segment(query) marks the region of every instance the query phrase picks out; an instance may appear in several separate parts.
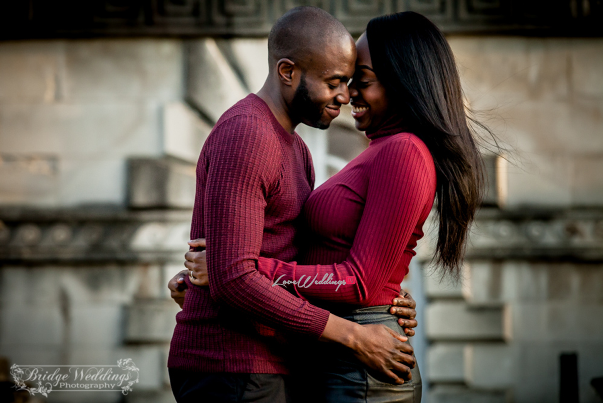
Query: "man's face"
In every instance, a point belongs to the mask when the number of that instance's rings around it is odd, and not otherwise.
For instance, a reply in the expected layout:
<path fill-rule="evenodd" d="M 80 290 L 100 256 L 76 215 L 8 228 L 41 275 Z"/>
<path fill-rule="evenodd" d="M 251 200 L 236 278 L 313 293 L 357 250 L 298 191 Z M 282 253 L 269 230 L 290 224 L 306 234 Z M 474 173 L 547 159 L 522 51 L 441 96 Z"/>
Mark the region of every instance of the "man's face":
<path fill-rule="evenodd" d="M 302 72 L 298 86 L 295 91 L 291 104 L 291 111 L 297 115 L 300 121 L 307 125 L 321 129 L 328 128 L 332 120 L 339 115 L 341 105 L 348 103 L 350 99 L 347 84 L 354 71 L 356 55 L 355 45 L 351 39 L 341 40 L 337 47 L 332 46 L 317 54 L 312 63 Z"/>

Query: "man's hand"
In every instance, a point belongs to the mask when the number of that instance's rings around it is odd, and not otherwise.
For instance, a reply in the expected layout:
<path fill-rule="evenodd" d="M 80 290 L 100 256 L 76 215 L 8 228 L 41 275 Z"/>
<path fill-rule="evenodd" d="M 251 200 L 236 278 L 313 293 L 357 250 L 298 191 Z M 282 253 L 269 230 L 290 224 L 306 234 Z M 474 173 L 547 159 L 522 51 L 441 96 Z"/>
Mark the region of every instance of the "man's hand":
<path fill-rule="evenodd" d="M 207 273 L 206 251 L 196 252 L 191 250 L 196 247 L 206 247 L 205 239 L 202 238 L 193 240 L 187 242 L 191 248 L 185 255 L 186 260 L 184 264 L 190 272 L 190 282 L 199 286 L 209 286 L 208 274 Z"/>
<path fill-rule="evenodd" d="M 337 343 L 350 348 L 355 356 L 374 373 L 385 381 L 400 384 L 412 378 L 410 370 L 416 365 L 413 355 L 413 349 L 409 344 L 403 343 L 409 339 L 383 325 L 360 325 L 331 314 L 319 341 Z"/>
<path fill-rule="evenodd" d="M 189 270 L 183 270 L 173 277 L 168 283 L 168 287 L 171 293 L 171 297 L 181 308 L 183 307 L 187 286 L 184 280 L 185 276 L 188 276 Z"/>
<path fill-rule="evenodd" d="M 415 329 L 418 324 L 416 318 L 416 303 L 408 291 L 402 290 L 401 294 L 393 300 L 393 305 L 390 309 L 390 313 L 398 317 L 398 322 L 400 326 L 404 328 L 404 331 L 407 336 L 411 337 L 415 335 Z"/>
<path fill-rule="evenodd" d="M 402 343 L 408 339 L 397 333 L 391 329 L 383 325 L 363 325 L 360 338 L 354 351 L 356 357 L 369 368 L 375 371 L 374 375 L 384 381 L 403 384 L 405 380 L 412 380 L 411 369 L 415 367 L 416 363 L 413 353 L 413 348 L 407 343 Z"/>

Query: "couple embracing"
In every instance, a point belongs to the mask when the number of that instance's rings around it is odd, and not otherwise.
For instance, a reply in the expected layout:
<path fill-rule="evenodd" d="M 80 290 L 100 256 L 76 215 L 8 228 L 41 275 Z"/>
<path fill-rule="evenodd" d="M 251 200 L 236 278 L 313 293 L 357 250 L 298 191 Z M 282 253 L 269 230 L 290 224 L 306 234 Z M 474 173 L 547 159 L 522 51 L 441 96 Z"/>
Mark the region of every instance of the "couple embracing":
<path fill-rule="evenodd" d="M 432 22 L 417 13 L 407 12 L 372 19 L 356 44 L 342 24 L 322 9 L 298 6 L 278 19 L 269 36 L 269 74 L 262 89 L 238 102 L 221 116 L 201 151 L 197 167 L 197 189 L 191 232 L 195 251 L 187 253 L 187 270 L 173 278 L 169 283 L 173 298 L 182 305 L 171 344 L 168 364 L 172 389 L 178 402 L 420 402 L 421 378 L 407 336 L 414 334 L 414 300 L 399 289 L 434 203 L 439 225 L 434 261 L 445 271 L 459 272 L 470 224 L 480 203 L 483 179 L 481 157 L 469 125 L 453 54 L 444 36 Z M 339 114 L 341 105 L 351 102 L 356 128 L 366 133 L 371 145 L 337 174 L 313 191 L 314 173 L 309 151 L 294 129 L 300 123 L 325 130 Z"/>

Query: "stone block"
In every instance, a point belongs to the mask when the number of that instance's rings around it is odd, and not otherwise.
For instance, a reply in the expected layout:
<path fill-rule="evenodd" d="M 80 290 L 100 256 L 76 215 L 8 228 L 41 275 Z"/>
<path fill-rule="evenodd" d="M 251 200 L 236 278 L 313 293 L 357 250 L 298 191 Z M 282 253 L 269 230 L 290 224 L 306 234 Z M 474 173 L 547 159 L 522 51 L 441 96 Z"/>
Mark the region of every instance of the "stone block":
<path fill-rule="evenodd" d="M 60 170 L 58 194 L 59 206 L 74 206 L 84 204 L 98 204 L 123 205 L 125 198 L 126 174 L 126 161 L 122 159 L 104 159 L 100 160 L 71 159 L 62 161 Z M 31 204 L 26 200 L 24 204 Z"/>
<path fill-rule="evenodd" d="M 492 343 L 486 344 L 472 343 L 464 346 L 464 378 L 468 386 L 479 389 L 504 389 L 510 387 L 514 382 L 514 371 L 516 360 L 516 356 L 512 347 L 504 344 Z"/>
<path fill-rule="evenodd" d="M 536 341 L 534 340 L 564 341 L 578 340 L 582 342 L 595 342 L 603 339 L 603 321 L 593 319 L 603 317 L 603 305 L 597 304 L 580 304 L 569 301 L 550 301 L 542 304 L 530 303 L 524 303 L 512 304 L 512 334 L 513 340 Z"/>
<path fill-rule="evenodd" d="M 180 310 L 179 306 L 172 301 L 162 299 L 160 300 L 138 300 L 128 309 L 128 313 L 126 329 L 126 339 L 131 342 L 170 342 L 176 322 L 175 317 Z"/>
<path fill-rule="evenodd" d="M 530 205 L 537 205 L 543 207 L 569 207 L 572 203 L 572 183 L 573 161 L 571 157 L 563 155 L 552 155 L 530 154 L 529 159 L 525 158 L 521 166 L 508 164 L 508 189 L 506 207 L 511 208 L 518 208 Z"/>
<path fill-rule="evenodd" d="M 449 276 L 442 276 L 441 271 L 431 266 L 423 267 L 423 279 L 425 295 L 429 298 L 463 298 L 462 290 L 462 286 L 466 281 L 464 277 L 459 280 L 454 279 Z"/>
<path fill-rule="evenodd" d="M 190 42 L 188 49 L 188 76 L 187 95 L 193 103 L 215 122 L 225 111 L 248 94 L 248 91 L 241 82 L 235 71 L 217 45 L 214 39 L 203 39 Z"/>
<path fill-rule="evenodd" d="M 49 103 L 61 100 L 65 93 L 64 84 L 64 53 L 65 41 L 23 41 L 21 42 L 4 42 L 0 44 L 0 104 L 4 105 L 11 104 L 22 104 Z"/>
<path fill-rule="evenodd" d="M 451 301 L 433 302 L 426 307 L 425 314 L 425 328 L 428 339 L 433 340 L 503 340 L 503 316 L 502 309 L 498 308 L 472 308 L 463 302 Z"/>
<path fill-rule="evenodd" d="M 70 308 L 69 315 L 69 323 L 68 327 L 70 331 L 69 340 L 70 344 L 77 348 L 79 346 L 88 346 L 95 349 L 106 347 L 115 347 L 123 344 L 124 305 L 108 301 L 102 304 L 87 305 L 79 304 Z"/>
<path fill-rule="evenodd" d="M 233 67 L 240 75 L 247 88 L 250 92 L 255 93 L 261 89 L 267 78 L 269 69 L 268 60 L 268 42 L 266 38 L 237 38 L 226 40 L 216 40 L 216 44 Z"/>
<path fill-rule="evenodd" d="M 465 382 L 464 374 L 465 368 L 464 355 L 464 344 L 458 343 L 433 343 L 429 348 L 427 352 L 427 371 L 426 376 L 430 383 Z"/>
<path fill-rule="evenodd" d="M 50 270 L 46 267 L 29 267 L 11 266 L 7 265 L 0 268 L 0 303 L 2 307 L 13 307 L 34 308 L 38 306 L 59 306 L 62 297 L 58 279 L 55 271 Z"/>
<path fill-rule="evenodd" d="M 603 172 L 603 156 L 599 155 L 592 156 L 586 155 L 575 158 L 574 163 L 572 195 L 572 200 L 574 205 L 578 206 L 599 207 L 603 206 L 603 175 L 600 174 Z"/>
<path fill-rule="evenodd" d="M 183 60 L 182 41 L 171 39 L 96 39 L 88 40 L 67 41 L 65 47 L 66 99 L 74 103 L 119 103 L 125 100 L 144 101 L 154 100 L 158 103 L 174 101 L 181 98 L 183 85 Z"/>
<path fill-rule="evenodd" d="M 603 40 L 600 38 L 586 38 L 579 40 L 574 40 L 570 49 L 572 67 L 571 74 L 571 83 L 574 91 L 579 95 L 589 97 L 603 98 L 603 83 L 601 79 L 601 73 L 603 70 Z"/>
<path fill-rule="evenodd" d="M 110 159 L 133 155 L 142 156 L 159 155 L 161 151 L 160 120 L 160 109 L 157 103 L 146 101 L 136 103 L 117 100 L 110 104 L 98 104 L 92 105 L 76 104 L 26 105 L 17 104 L 4 106 L 0 111 L 0 148 L 3 153 L 57 155 L 62 158 L 83 159 Z"/>
<path fill-rule="evenodd" d="M 0 356 L 7 358 L 10 364 L 27 365 L 56 365 L 57 363 L 61 363 L 65 356 L 66 351 L 58 346 L 51 347 L 42 345 L 14 344 L 8 344 L 0 340 Z"/>
<path fill-rule="evenodd" d="M 128 205 L 133 208 L 191 208 L 194 203 L 196 185 L 195 174 L 195 165 L 171 159 L 130 159 L 128 166 Z"/>
<path fill-rule="evenodd" d="M 429 403 L 508 403 L 509 401 L 506 391 L 499 391 L 495 392 L 491 391 L 483 391 L 470 389 L 464 386 L 456 385 L 436 385 L 436 386 L 431 387 L 427 395 Z"/>
<path fill-rule="evenodd" d="M 196 164 L 204 142 L 211 131 L 211 127 L 199 117 L 198 113 L 193 110 L 187 105 L 180 102 L 167 104 L 164 108 L 164 130 L 163 137 L 164 151 L 166 155 L 182 159 Z"/>
<path fill-rule="evenodd" d="M 530 99 L 564 99 L 568 97 L 570 85 L 568 78 L 571 67 L 569 61 L 569 49 L 572 44 L 570 40 L 559 38 L 491 37 L 458 37 L 448 38 L 456 58 L 465 91 L 480 109 Z"/>
<path fill-rule="evenodd" d="M 109 302 L 117 304 L 130 304 L 134 297 L 141 281 L 136 270 L 136 266 L 120 266 L 108 264 L 103 266 L 80 267 L 76 267 L 72 269 L 56 268 L 55 272 L 59 280 L 61 288 L 65 291 L 67 303 L 74 306 L 100 304 Z"/>
<path fill-rule="evenodd" d="M 0 340 L 4 348 L 23 347 L 43 347 L 53 349 L 58 348 L 63 343 L 65 335 L 65 328 L 67 319 L 61 311 L 60 307 L 55 305 L 32 305 L 24 307 L 16 305 L 0 308 Z"/>
<path fill-rule="evenodd" d="M 164 282 L 163 269 L 160 265 L 143 264 L 139 264 L 136 270 L 136 276 L 138 279 L 138 285 L 134 295 L 135 298 L 140 299 L 159 298 L 166 297 L 163 288 L 166 288 L 167 281 Z"/>
<path fill-rule="evenodd" d="M 58 171 L 59 162 L 57 156 L 39 154 L 17 155 L 5 154 L 0 156 L 0 205 L 13 205 L 34 204 L 38 206 L 56 206 L 60 204 L 60 196 L 57 191 L 60 185 L 60 179 Z"/>

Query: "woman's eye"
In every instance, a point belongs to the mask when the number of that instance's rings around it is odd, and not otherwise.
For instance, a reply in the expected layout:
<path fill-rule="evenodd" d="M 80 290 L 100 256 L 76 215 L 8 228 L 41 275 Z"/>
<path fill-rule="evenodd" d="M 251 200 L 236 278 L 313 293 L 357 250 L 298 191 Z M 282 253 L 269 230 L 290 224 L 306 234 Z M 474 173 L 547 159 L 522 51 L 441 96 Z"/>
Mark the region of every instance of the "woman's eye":
<path fill-rule="evenodd" d="M 361 87 L 366 87 L 371 83 L 368 81 L 358 81 L 358 85 Z"/>

